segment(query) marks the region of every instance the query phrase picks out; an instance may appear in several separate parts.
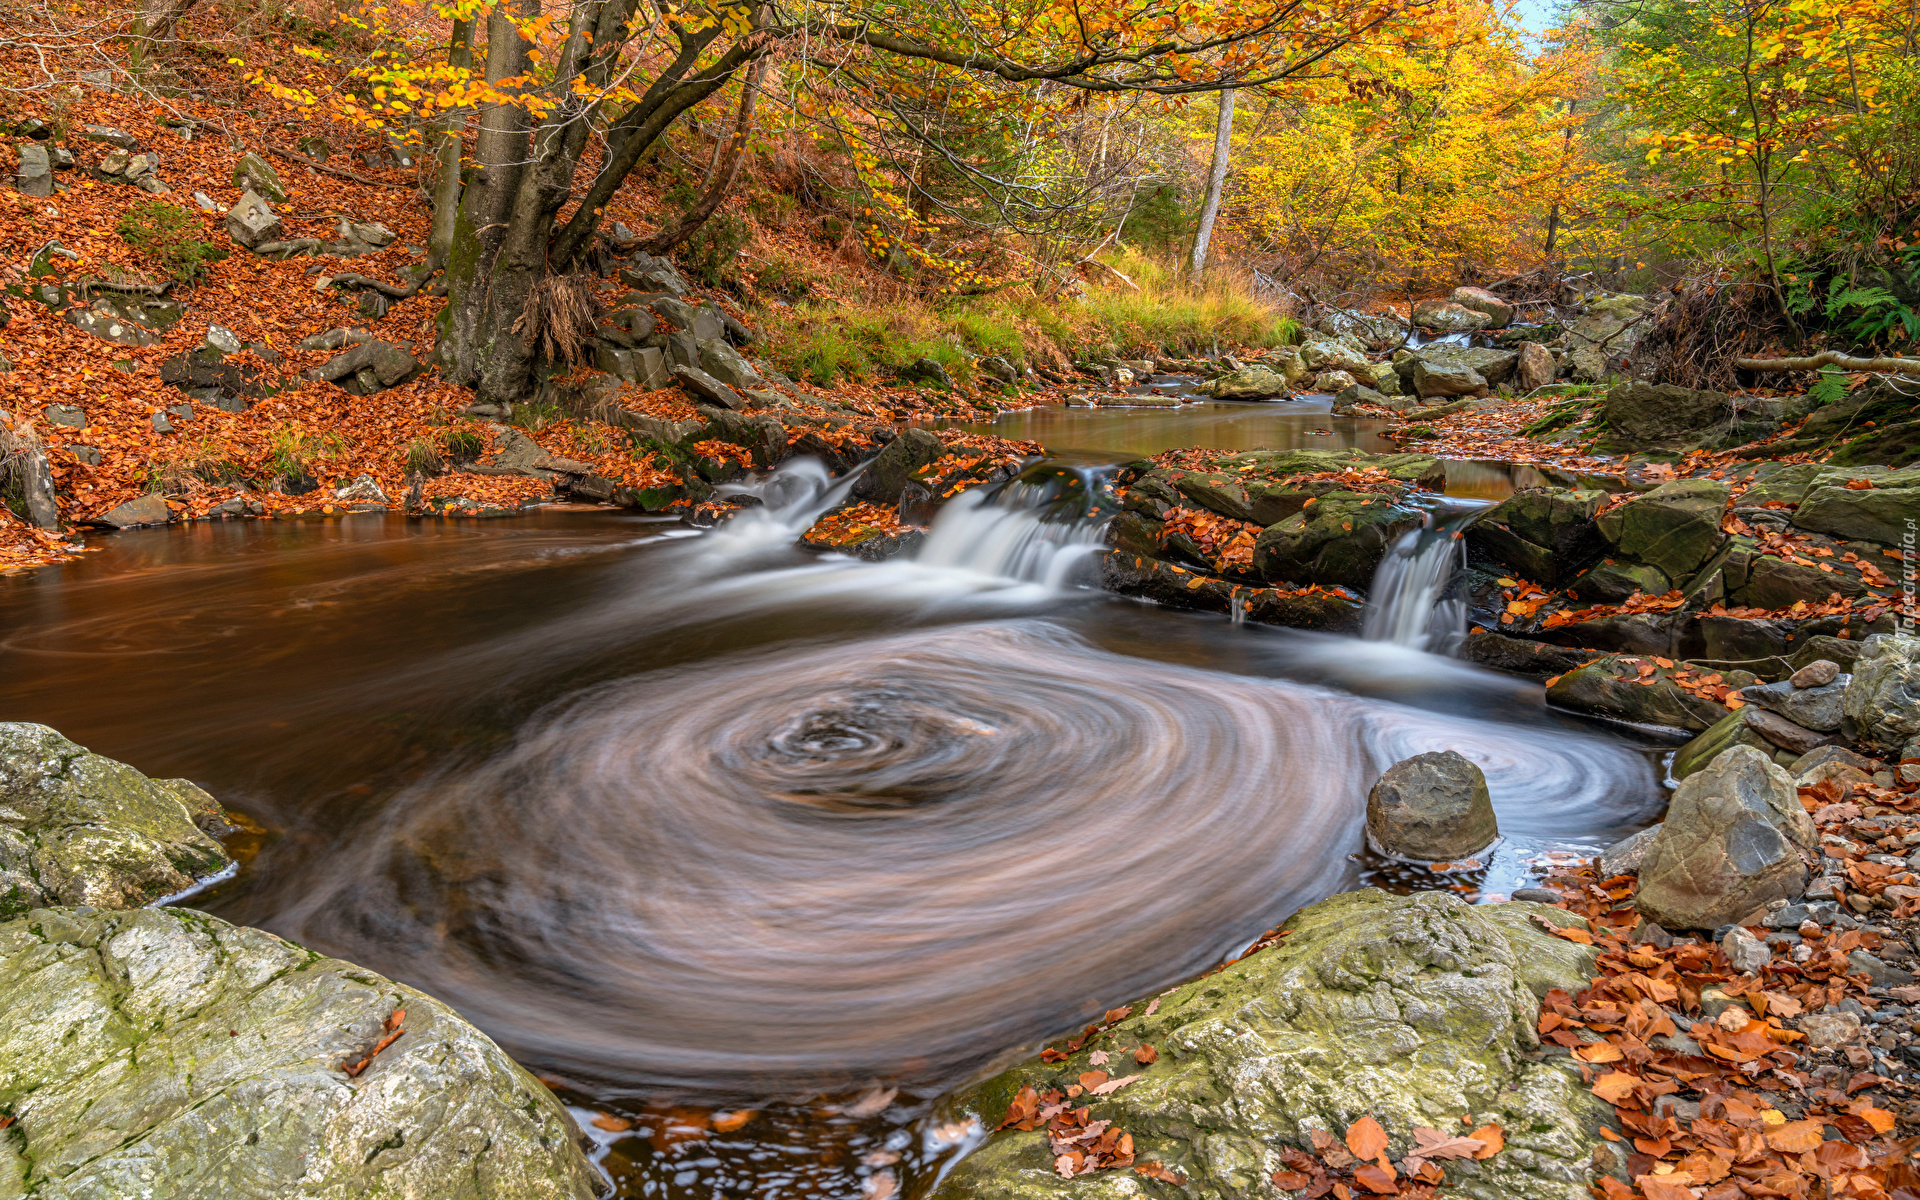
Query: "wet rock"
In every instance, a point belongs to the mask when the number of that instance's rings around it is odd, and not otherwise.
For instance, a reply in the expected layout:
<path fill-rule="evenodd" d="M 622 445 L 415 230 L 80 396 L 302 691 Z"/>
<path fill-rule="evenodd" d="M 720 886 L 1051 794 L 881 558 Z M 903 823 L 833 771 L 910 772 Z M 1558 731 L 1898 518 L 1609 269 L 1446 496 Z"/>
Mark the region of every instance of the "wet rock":
<path fill-rule="evenodd" d="M 1704 479 L 1684 479 L 1664 484 L 1597 518 L 1596 528 L 1619 556 L 1657 567 L 1671 579 L 1682 579 L 1699 569 L 1718 547 L 1724 536 L 1719 528 L 1731 489 L 1726 483 Z"/>
<path fill-rule="evenodd" d="M 1823 733 L 1835 732 L 1841 729 L 1843 693 L 1852 676 L 1839 676 L 1835 664 L 1825 663 L 1836 671 L 1831 681 L 1822 686 L 1798 687 L 1790 680 L 1744 688 L 1739 695 L 1749 703 L 1767 709 L 1808 730 Z"/>
<path fill-rule="evenodd" d="M 1733 970 L 1744 975 L 1755 975 L 1773 959 L 1772 951 L 1768 945 L 1742 927 L 1735 925 L 1720 941 L 1721 948 Z"/>
<path fill-rule="evenodd" d="M 1665 822 L 1642 863 L 1635 905 L 1645 917 L 1672 929 L 1713 929 L 1731 922 L 1776 899 L 1789 899 L 1800 894 L 1808 877 L 1800 852 L 1817 846 L 1817 836 L 1787 773 L 1754 748 L 1737 746 L 1724 752 L 1705 768 L 1683 780 L 1675 792 Z"/>
<path fill-rule="evenodd" d="M 151 780 L 125 764 L 91 753 L 43 725 L 0 722 L 0 920 L 50 904 L 77 904 L 114 909 L 136 907 L 179 891 L 231 865 L 225 850 L 196 825 L 195 812 L 217 804 L 186 780 Z"/>
<path fill-rule="evenodd" d="M 225 228 L 234 241 L 251 250 L 279 239 L 282 232 L 282 221 L 264 198 L 257 193 L 248 190 L 234 205 L 225 216 Z"/>
<path fill-rule="evenodd" d="M 1528 581 L 1553 586 L 1565 582 L 1597 554 L 1601 546 L 1593 518 L 1608 499 L 1603 491 L 1538 488 L 1521 490 L 1489 509 L 1466 530 L 1469 558 L 1489 560 L 1515 572 Z"/>
<path fill-rule="evenodd" d="M 1390 1155 L 1405 1153 L 1413 1126 L 1456 1127 L 1463 1112 L 1528 1131 L 1524 1154 L 1508 1151 L 1483 1162 L 1447 1165 L 1449 1185 L 1465 1185 L 1478 1200 L 1580 1200 L 1605 1109 L 1563 1064 L 1532 1061 L 1538 1000 L 1550 987 L 1584 987 L 1594 954 L 1538 929 L 1535 919 L 1571 926 L 1579 921 L 1556 907 L 1521 902 L 1475 907 L 1437 891 L 1398 898 L 1370 889 L 1331 898 L 1294 914 L 1283 942 L 1164 995 L 1150 1016 L 1140 1004 L 1100 1045 L 1153 1045 L 1162 1051 L 1156 1063 L 1126 1070 L 1142 1078 L 1106 1097 L 1083 1098 L 1093 1119 L 1109 1120 L 1132 1135 L 1137 1161 L 1157 1161 L 1188 1178 L 1185 1194 L 1197 1197 L 1267 1197 L 1283 1145 L 1310 1146 L 1309 1130 L 1338 1130 L 1369 1113 L 1388 1130 Z M 1044 1132 L 1002 1132 L 955 1166 L 932 1200 L 1036 1200 L 1147 1195 L 1136 1176 L 1120 1174 L 1069 1180 L 1055 1175 Z M 1084 1052 L 1055 1065 L 1031 1060 L 958 1095 L 953 1107 L 995 1129 L 1019 1089 L 1063 1087 L 1090 1067 Z"/>
<path fill-rule="evenodd" d="M 1487 314 L 1451 301 L 1429 299 L 1415 303 L 1411 314 L 1413 323 L 1425 329 L 1439 333 L 1468 332 L 1487 328 L 1494 322 Z"/>
<path fill-rule="evenodd" d="M 1414 393 L 1421 398 L 1464 396 L 1484 394 L 1488 387 L 1488 380 L 1462 362 L 1430 361 L 1423 358 L 1415 361 L 1411 376 Z"/>
<path fill-rule="evenodd" d="M 1522 391 L 1529 391 L 1550 385 L 1557 376 L 1558 365 L 1546 347 L 1534 342 L 1520 342 L 1516 348 L 1518 355 L 1514 385 Z"/>
<path fill-rule="evenodd" d="M 1378 565 L 1398 536 L 1421 524 L 1421 514 L 1379 495 L 1341 491 L 1322 495 L 1313 505 L 1263 530 L 1256 540 L 1253 567 L 1265 579 L 1305 583 L 1336 584 L 1363 591 L 1370 585 Z"/>
<path fill-rule="evenodd" d="M 1722 392 L 1690 390 L 1676 385 L 1633 382 L 1613 388 L 1598 407 L 1606 425 L 1602 441 L 1611 450 L 1679 449 L 1693 445 L 1730 423 L 1733 416 L 1732 400 Z"/>
<path fill-rule="evenodd" d="M 946 449 L 934 434 L 924 429 L 908 428 L 885 447 L 856 483 L 853 490 L 855 497 L 885 504 L 897 504 L 906 488 L 914 483 L 916 473 L 944 455 Z"/>
<path fill-rule="evenodd" d="M 1920 485 L 1900 488 L 1885 487 L 1857 490 L 1834 486 L 1814 488 L 1793 515 L 1793 524 L 1799 528 L 1848 540 L 1861 540 L 1897 545 L 1912 534 L 1910 522 L 1920 511 Z"/>
<path fill-rule="evenodd" d="M 1755 705 L 1750 705 L 1740 711 L 1747 726 L 1773 745 L 1796 755 L 1803 755 L 1818 747 L 1843 740 L 1835 735 L 1825 735 L 1805 728 L 1775 713 Z"/>
<path fill-rule="evenodd" d="M 1460 650 L 1461 657 L 1486 668 L 1539 679 L 1562 675 L 1602 656 L 1598 651 L 1558 646 L 1486 631 L 1468 635 Z"/>
<path fill-rule="evenodd" d="M 1612 654 L 1563 675 L 1546 689 L 1549 704 L 1580 712 L 1588 712 L 1640 724 L 1704 732 L 1725 716 L 1724 707 L 1684 691 L 1664 679 L 1650 685 L 1641 683 L 1637 665 L 1623 662 Z"/>
<path fill-rule="evenodd" d="M 1723 751 L 1737 745 L 1745 745 L 1770 755 L 1775 747 L 1747 722 L 1744 710 L 1736 710 L 1728 714 L 1677 751 L 1671 769 L 1671 774 L 1677 780 L 1683 779 L 1705 767 Z"/>
<path fill-rule="evenodd" d="M 602 1188 L 579 1146 L 581 1134 L 553 1095 L 444 1004 L 363 969 L 198 912 L 174 908 L 108 912 L 77 908 L 41 908 L 0 928 L 0 1077 L 6 1080 L 17 1179 L 33 1194 L 75 1196 L 295 1195 L 340 1198 L 375 1195 L 422 1200 L 537 1197 L 586 1200 Z M 388 1018 L 404 1008 L 403 1033 L 352 1078 L 341 1067 L 362 1060 L 383 1039 Z"/>
<path fill-rule="evenodd" d="M 1844 728 L 1854 739 L 1882 753 L 1892 753 L 1920 734 L 1920 638 L 1906 633 L 1870 637 L 1856 662 L 1842 701 Z"/>
<path fill-rule="evenodd" d="M 1209 576 L 1153 557 L 1151 553 L 1114 551 L 1101 559 L 1101 585 L 1107 590 L 1182 610 L 1224 613 L 1238 611 L 1247 622 L 1358 635 L 1364 606 L 1355 599 L 1337 590 L 1252 587 Z"/>
<path fill-rule="evenodd" d="M 1488 290 L 1469 286 L 1462 286 L 1454 289 L 1449 299 L 1451 303 L 1486 315 L 1489 319 L 1486 328 L 1506 328 L 1517 314 L 1516 306 Z"/>
<path fill-rule="evenodd" d="M 1197 389 L 1216 398 L 1232 400 L 1261 400 L 1287 396 L 1290 390 L 1287 378 L 1264 366 L 1254 365 L 1232 371 L 1213 380 Z"/>
<path fill-rule="evenodd" d="M 99 523 L 119 528 L 165 524 L 172 520 L 173 515 L 164 498 L 156 494 L 147 494 L 126 502 L 110 510 L 97 519 Z"/>
<path fill-rule="evenodd" d="M 1498 839 L 1496 822 L 1483 772 L 1470 760 L 1452 750 L 1420 754 L 1396 763 L 1379 779 L 1369 793 L 1365 828 L 1367 841 L 1376 852 L 1396 858 L 1427 862 L 1458 861 L 1474 857 Z"/>
<path fill-rule="evenodd" d="M 259 154 L 248 150 L 236 161 L 231 178 L 232 186 L 243 192 L 253 192 L 274 203 L 283 204 L 289 199 L 273 167 Z"/>
<path fill-rule="evenodd" d="M 1638 594 L 1658 597 L 1671 589 L 1671 582 L 1665 573 L 1655 567 L 1643 564 L 1608 561 L 1580 574 L 1569 589 L 1576 598 L 1587 603 L 1606 604 L 1619 604 Z"/>
<path fill-rule="evenodd" d="M 1611 878 L 1618 875 L 1638 873 L 1648 852 L 1659 835 L 1662 825 L 1655 824 L 1605 849 L 1599 857 L 1599 874 L 1602 879 Z"/>

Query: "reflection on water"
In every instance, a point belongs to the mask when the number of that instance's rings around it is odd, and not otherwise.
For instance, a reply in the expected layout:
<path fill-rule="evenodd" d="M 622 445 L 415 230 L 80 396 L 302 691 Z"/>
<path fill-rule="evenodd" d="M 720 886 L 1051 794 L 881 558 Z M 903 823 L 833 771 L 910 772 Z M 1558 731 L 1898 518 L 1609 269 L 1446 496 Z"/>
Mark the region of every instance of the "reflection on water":
<path fill-rule="evenodd" d="M 1257 402 L 1204 401 L 1174 409 L 1086 408 L 1039 408 L 1005 414 L 993 420 L 959 427 L 1013 439 L 1037 441 L 1059 457 L 1109 462 L 1148 457 L 1170 448 L 1198 446 L 1227 450 L 1356 449 L 1372 453 L 1390 453 L 1398 449 L 1380 434 L 1394 426 L 1386 421 L 1332 416 L 1330 398 L 1324 396 L 1287 401 Z"/>
<path fill-rule="evenodd" d="M 809 1194 L 854 1195 L 887 1153 L 911 1176 L 938 1157 L 918 1120 L 930 1098 L 984 1062 L 1205 967 L 1305 903 L 1355 882 L 1365 790 L 1390 762 L 1447 746 L 1481 762 L 1509 844 L 1494 874 L 1517 879 L 1522 855 L 1549 846 L 1593 847 L 1649 819 L 1660 793 L 1645 752 L 1615 736 L 1545 713 L 1539 687 L 1400 646 L 1232 625 L 1064 586 L 1049 568 L 1023 582 L 993 577 L 986 557 L 1047 540 L 1005 528 L 949 561 L 867 564 L 801 557 L 763 527 L 692 536 L 656 521 L 607 512 L 444 524 L 374 516 L 320 524 L 252 522 L 133 532 L 55 570 L 0 581 L 0 720 L 39 720 L 154 775 L 190 777 L 277 832 L 240 877 L 194 899 L 231 920 L 259 924 L 420 986 L 455 1005 L 536 1071 L 572 1082 L 568 1098 L 643 1114 L 675 1097 L 713 1097 L 761 1115 L 698 1150 L 660 1150 L 636 1132 L 610 1140 L 630 1195 L 748 1194 L 756 1167 Z M 857 1121 L 801 1095 L 896 1087 L 898 1098 Z"/>

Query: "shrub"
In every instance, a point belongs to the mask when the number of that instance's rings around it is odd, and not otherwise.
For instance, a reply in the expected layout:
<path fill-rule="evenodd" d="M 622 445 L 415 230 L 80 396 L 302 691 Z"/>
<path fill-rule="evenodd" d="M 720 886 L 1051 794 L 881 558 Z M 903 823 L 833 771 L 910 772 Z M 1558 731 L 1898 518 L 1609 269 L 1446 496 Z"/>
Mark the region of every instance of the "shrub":
<path fill-rule="evenodd" d="M 116 225 L 117 234 L 145 259 L 173 279 L 190 282 L 204 276 L 212 263 L 227 258 L 227 251 L 196 236 L 203 230 L 198 218 L 184 209 L 161 200 L 135 203 L 122 214 Z"/>

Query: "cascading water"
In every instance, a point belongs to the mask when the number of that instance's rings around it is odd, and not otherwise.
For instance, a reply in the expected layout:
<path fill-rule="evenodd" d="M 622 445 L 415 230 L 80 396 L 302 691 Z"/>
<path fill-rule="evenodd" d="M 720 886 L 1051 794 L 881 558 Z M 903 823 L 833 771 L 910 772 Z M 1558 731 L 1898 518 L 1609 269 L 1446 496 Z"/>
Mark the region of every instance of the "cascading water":
<path fill-rule="evenodd" d="M 1466 633 L 1467 604 L 1461 597 L 1445 595 L 1456 573 L 1465 566 L 1463 531 L 1487 504 L 1454 500 L 1446 508 L 1428 512 L 1422 526 L 1403 535 L 1387 554 L 1377 570 L 1363 617 L 1363 637 L 1368 640 L 1389 642 L 1435 653 L 1449 653 Z"/>
<path fill-rule="evenodd" d="M 921 566 L 967 571 L 1058 589 L 1069 583 L 1076 569 L 1101 547 L 1108 516 L 1099 510 L 1097 499 L 1104 480 L 1094 472 L 1060 470 L 1035 481 L 1017 480 L 989 496 L 980 490 L 960 494 L 943 506 L 915 560 Z"/>

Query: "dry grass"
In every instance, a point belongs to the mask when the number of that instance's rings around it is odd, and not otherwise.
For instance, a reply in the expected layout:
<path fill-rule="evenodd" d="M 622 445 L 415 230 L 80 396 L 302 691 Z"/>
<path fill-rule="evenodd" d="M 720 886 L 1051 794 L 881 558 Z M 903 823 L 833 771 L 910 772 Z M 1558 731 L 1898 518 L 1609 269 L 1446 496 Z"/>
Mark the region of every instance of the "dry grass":
<path fill-rule="evenodd" d="M 581 363 L 595 334 L 602 307 L 595 290 L 596 281 L 589 274 L 548 275 L 531 289 L 522 312 L 513 325 L 513 332 L 532 341 L 538 354 L 553 362 L 562 362 L 570 366 Z"/>

